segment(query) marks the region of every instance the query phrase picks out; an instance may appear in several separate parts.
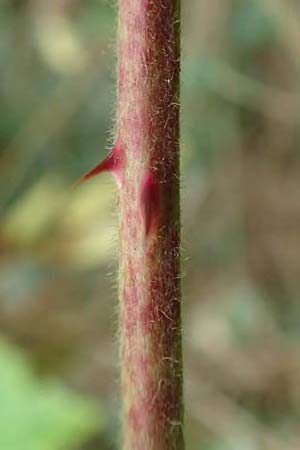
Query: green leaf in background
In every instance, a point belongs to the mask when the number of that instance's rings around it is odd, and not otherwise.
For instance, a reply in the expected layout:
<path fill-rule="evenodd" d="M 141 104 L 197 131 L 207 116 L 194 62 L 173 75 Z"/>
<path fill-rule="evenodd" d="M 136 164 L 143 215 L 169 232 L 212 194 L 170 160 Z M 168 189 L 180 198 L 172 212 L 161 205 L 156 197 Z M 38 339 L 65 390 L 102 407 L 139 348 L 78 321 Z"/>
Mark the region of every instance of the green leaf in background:
<path fill-rule="evenodd" d="M 272 17 L 266 13 L 264 9 L 259 2 L 253 1 L 243 0 L 237 2 L 234 12 L 231 18 L 231 22 L 229 25 L 229 29 L 231 32 L 233 43 L 243 50 L 248 50 L 259 47 L 266 44 L 272 43 L 276 37 L 276 25 L 272 19 Z"/>
<path fill-rule="evenodd" d="M 232 440 L 226 441 L 219 439 L 221 440 L 215 440 L 208 445 L 207 450 L 257 450 L 257 447 L 255 443 L 250 441 L 246 438 L 244 438 L 240 436 L 236 436 L 236 438 Z"/>
<path fill-rule="evenodd" d="M 79 445 L 92 434 L 102 429 L 104 425 L 104 415 L 94 403 L 70 392 L 57 383 L 44 383 L 35 378 L 28 359 L 18 349 L 0 340 L 0 449 L 11 450 L 67 450 Z"/>

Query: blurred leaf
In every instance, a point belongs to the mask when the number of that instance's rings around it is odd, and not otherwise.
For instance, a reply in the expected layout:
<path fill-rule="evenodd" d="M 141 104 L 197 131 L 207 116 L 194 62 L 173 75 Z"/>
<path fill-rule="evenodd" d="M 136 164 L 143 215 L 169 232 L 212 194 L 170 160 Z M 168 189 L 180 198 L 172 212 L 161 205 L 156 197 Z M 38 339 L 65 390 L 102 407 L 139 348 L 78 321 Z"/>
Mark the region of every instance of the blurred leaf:
<path fill-rule="evenodd" d="M 268 15 L 262 6 L 260 6 L 259 2 L 246 0 L 238 1 L 234 9 L 229 27 L 234 45 L 243 50 L 253 49 L 272 42 L 274 43 L 274 39 L 276 30 L 275 24 L 270 15 Z"/>
<path fill-rule="evenodd" d="M 221 440 L 217 440 L 213 441 L 209 446 L 208 444 L 207 450 L 257 450 L 257 446 L 252 442 L 251 443 L 246 440 L 248 439 L 241 437 L 243 436 L 238 436 L 233 439 L 230 439 L 230 442 L 225 441 Z"/>
<path fill-rule="evenodd" d="M 49 175 L 42 178 L 31 187 L 24 195 L 19 197 L 14 205 L 8 211 L 3 221 L 2 230 L 7 239 L 24 244 L 32 244 L 42 237 L 49 228 L 61 209 L 64 191 L 62 185 L 57 177 Z"/>
<path fill-rule="evenodd" d="M 71 200 L 64 210 L 62 217 L 63 227 L 63 233 L 68 236 L 73 236 L 74 241 L 69 254 L 69 262 L 75 268 L 85 269 L 95 267 L 102 263 L 106 263 L 111 260 L 112 254 L 113 243 L 115 236 L 114 226 L 115 222 L 112 216 L 112 204 L 114 203 L 115 191 L 112 184 L 104 181 L 111 175 L 105 174 L 102 180 L 97 178 L 81 185 L 75 191 Z"/>
<path fill-rule="evenodd" d="M 71 75 L 83 69 L 85 64 L 85 54 L 83 50 L 79 36 L 76 32 L 70 21 L 63 17 L 56 15 L 46 15 L 38 18 L 35 23 L 36 27 L 36 43 L 44 60 L 49 66 L 53 70 L 64 75 Z"/>
<path fill-rule="evenodd" d="M 101 429 L 104 424 L 104 416 L 100 409 L 91 402 L 71 393 L 57 383 L 43 383 L 35 379 L 28 360 L 15 348 L 0 340 L 0 396 L 1 400 L 0 411 L 0 448 L 4 450 L 61 450 L 84 441 L 90 435 Z"/>

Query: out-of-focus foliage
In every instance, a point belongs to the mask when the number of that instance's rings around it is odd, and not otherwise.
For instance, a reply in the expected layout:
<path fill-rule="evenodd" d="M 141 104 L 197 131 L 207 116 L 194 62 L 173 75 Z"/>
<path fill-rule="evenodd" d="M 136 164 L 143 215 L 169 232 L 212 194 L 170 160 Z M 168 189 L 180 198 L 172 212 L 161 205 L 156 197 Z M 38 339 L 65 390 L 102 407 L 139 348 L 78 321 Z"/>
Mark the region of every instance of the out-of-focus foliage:
<path fill-rule="evenodd" d="M 300 115 L 300 8 L 297 0 L 183 0 L 182 47 L 182 176 L 184 335 L 186 417 L 187 450 L 292 450 L 300 448 L 299 418 L 300 414 L 300 302 L 300 187 L 299 119 Z M 17 367 L 2 398 L 8 398 L 9 408 L 0 398 L 0 418 L 10 407 L 16 437 L 28 433 L 35 443 L 41 436 L 42 425 L 34 425 L 35 403 L 41 403 L 49 437 L 65 450 L 103 450 L 116 448 L 118 429 L 117 300 L 116 277 L 117 196 L 111 178 L 106 174 L 72 190 L 71 184 L 101 159 L 115 138 L 115 117 L 116 8 L 107 0 L 1 0 L 0 6 L 0 327 L 2 335 L 26 351 L 32 363 L 29 373 L 27 358 L 15 364 L 10 347 L 0 346 L 0 366 Z M 105 412 L 105 422 L 100 410 L 92 408 L 82 434 L 72 432 L 78 416 L 86 417 L 86 404 L 79 399 L 90 394 Z M 49 377 L 59 380 L 59 391 L 46 387 Z M 7 439 L 10 428 L 2 426 L 0 439 Z M 76 416 L 69 412 L 73 399 L 76 391 Z M 15 392 L 19 408 L 7 397 Z"/>
<path fill-rule="evenodd" d="M 21 353 L 13 347 L 6 344 L 2 341 L 0 345 L 0 396 L 1 400 L 0 417 L 0 448 L 12 450 L 59 450 L 68 448 L 83 441 L 90 435 L 103 427 L 103 414 L 100 408 L 96 408 L 96 403 L 85 401 L 53 382 L 39 382 L 35 379 L 28 361 Z"/>

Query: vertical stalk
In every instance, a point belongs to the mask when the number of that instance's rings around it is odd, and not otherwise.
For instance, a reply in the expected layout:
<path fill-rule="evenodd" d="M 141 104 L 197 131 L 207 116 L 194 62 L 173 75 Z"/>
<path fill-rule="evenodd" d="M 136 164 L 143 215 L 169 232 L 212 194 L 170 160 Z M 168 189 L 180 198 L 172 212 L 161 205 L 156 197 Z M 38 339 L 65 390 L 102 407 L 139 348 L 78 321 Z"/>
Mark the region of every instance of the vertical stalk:
<path fill-rule="evenodd" d="M 122 427 L 123 450 L 183 450 L 182 417 L 182 383 L 180 265 L 179 151 L 179 138 L 180 10 L 178 0 L 119 0 L 118 47 L 118 141 L 122 149 L 122 183 L 120 191 L 120 285 L 121 383 L 123 429 Z"/>

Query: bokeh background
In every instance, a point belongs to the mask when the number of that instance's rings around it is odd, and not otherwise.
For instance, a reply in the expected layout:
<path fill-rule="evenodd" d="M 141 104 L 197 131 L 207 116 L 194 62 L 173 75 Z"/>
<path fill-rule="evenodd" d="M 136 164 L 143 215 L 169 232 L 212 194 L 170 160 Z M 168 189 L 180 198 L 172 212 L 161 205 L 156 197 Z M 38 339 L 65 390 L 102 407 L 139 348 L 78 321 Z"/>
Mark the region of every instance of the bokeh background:
<path fill-rule="evenodd" d="M 298 0 L 183 0 L 182 127 L 182 180 L 184 327 L 184 347 L 187 450 L 298 450 L 300 446 L 300 157 L 299 149 L 300 109 L 300 8 Z M 116 280 L 117 260 L 117 211 L 115 185 L 106 174 L 72 190 L 71 183 L 96 164 L 112 144 L 115 117 L 116 7 L 108 0 L 0 0 L 0 367 L 0 449 L 8 450 L 117 450 L 119 424 L 117 338 L 118 313 Z"/>

